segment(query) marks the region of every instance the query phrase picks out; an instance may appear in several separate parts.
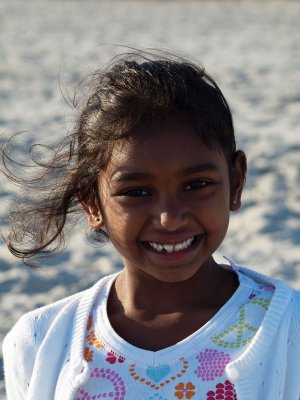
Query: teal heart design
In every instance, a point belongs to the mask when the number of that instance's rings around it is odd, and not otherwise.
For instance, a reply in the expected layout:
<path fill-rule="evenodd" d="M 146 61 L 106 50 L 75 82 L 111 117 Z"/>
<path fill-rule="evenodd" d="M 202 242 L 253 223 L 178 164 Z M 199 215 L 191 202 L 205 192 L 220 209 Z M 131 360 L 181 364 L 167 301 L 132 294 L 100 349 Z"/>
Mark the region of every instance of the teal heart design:
<path fill-rule="evenodd" d="M 162 365 L 154 367 L 150 366 L 149 366 L 146 371 L 146 374 L 148 378 L 157 383 L 158 382 L 165 378 L 170 372 L 171 371 L 169 366 L 167 365 Z"/>

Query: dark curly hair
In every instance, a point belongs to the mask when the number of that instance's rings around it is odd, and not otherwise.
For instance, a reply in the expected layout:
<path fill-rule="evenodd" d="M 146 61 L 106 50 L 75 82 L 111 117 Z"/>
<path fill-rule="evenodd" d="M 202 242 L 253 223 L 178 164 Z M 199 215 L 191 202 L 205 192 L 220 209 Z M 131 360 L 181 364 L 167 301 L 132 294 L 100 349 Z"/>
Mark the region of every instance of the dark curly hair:
<path fill-rule="evenodd" d="M 91 75 L 88 81 L 88 93 L 80 102 L 75 101 L 74 105 L 79 112 L 73 132 L 52 148 L 52 158 L 43 162 L 33 159 L 37 168 L 42 170 L 34 178 L 28 179 L 16 175 L 9 166 L 9 143 L 2 147 L 2 169 L 9 179 L 20 184 L 25 189 L 23 197 L 16 199 L 10 212 L 10 222 L 9 233 L 5 239 L 10 252 L 21 259 L 28 265 L 34 266 L 36 259 L 50 255 L 60 250 L 64 244 L 64 232 L 70 215 L 82 215 L 81 201 L 88 203 L 90 198 L 95 192 L 97 178 L 108 162 L 115 142 L 128 137 L 141 126 L 159 121 L 170 113 L 177 112 L 187 114 L 196 127 L 196 131 L 207 145 L 219 144 L 225 155 L 229 166 L 236 150 L 235 138 L 231 112 L 223 95 L 216 83 L 203 68 L 185 59 L 159 51 L 136 51 L 116 56 L 106 68 Z M 98 229 L 92 236 L 99 242 L 105 242 L 108 238 L 104 230 Z"/>

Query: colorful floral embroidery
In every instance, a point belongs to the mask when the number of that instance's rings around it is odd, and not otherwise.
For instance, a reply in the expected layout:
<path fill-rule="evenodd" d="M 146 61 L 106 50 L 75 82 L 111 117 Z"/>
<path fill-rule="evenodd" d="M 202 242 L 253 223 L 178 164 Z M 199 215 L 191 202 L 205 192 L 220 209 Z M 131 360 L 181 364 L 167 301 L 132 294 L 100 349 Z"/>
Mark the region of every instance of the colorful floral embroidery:
<path fill-rule="evenodd" d="M 251 298 L 249 302 L 240 308 L 239 315 L 239 321 L 218 335 L 214 335 L 211 339 L 214 344 L 221 347 L 230 348 L 239 348 L 246 345 L 250 343 L 254 337 L 258 329 L 258 327 L 253 326 L 249 323 L 245 322 L 246 320 L 246 306 L 250 305 L 251 306 L 256 305 L 260 307 L 265 310 L 267 310 L 270 304 L 270 300 L 256 296 Z"/>
<path fill-rule="evenodd" d="M 223 383 L 219 383 L 215 386 L 215 390 L 207 392 L 207 396 L 206 400 L 216 400 L 220 399 L 231 400 L 238 400 L 237 397 L 234 387 L 234 385 L 228 380 L 227 380 Z"/>
<path fill-rule="evenodd" d="M 180 382 L 179 384 L 175 386 L 176 392 L 173 394 L 175 395 L 177 399 L 190 399 L 196 394 L 194 390 L 195 388 L 195 386 L 190 382 L 186 383 L 186 386 L 184 383 Z"/>
<path fill-rule="evenodd" d="M 113 350 L 97 336 L 92 315 L 88 318 L 84 353 L 85 360 L 90 363 L 91 374 L 89 380 L 78 390 L 74 400 L 92 400 L 101 399 L 124 400 L 128 397 L 141 398 L 145 400 L 168 400 L 172 399 L 181 400 L 195 399 L 210 400 L 237 400 L 237 395 L 233 384 L 225 376 L 226 365 L 241 354 L 243 346 L 247 346 L 253 339 L 269 306 L 273 293 L 274 287 L 260 285 L 254 287 L 245 294 L 246 301 L 232 317 L 231 326 L 227 325 L 218 329 L 209 339 L 211 345 L 207 343 L 205 347 L 198 348 L 198 353 L 190 354 L 188 359 L 182 358 L 176 363 L 168 365 L 162 361 L 161 365 L 150 365 L 146 367 L 139 363 L 128 365 L 124 357 L 120 355 Z M 109 368 L 100 368 L 105 365 Z"/>
<path fill-rule="evenodd" d="M 254 336 L 258 329 L 245 322 L 245 311 L 243 307 L 240 311 L 239 322 L 226 329 L 225 331 L 218 335 L 214 335 L 212 338 L 212 342 L 217 345 L 221 347 L 230 348 L 238 348 L 246 345 L 251 342 Z M 249 333 L 248 334 L 247 338 L 243 338 L 245 332 Z M 223 339 L 227 336 L 229 337 L 227 340 Z M 236 334 L 232 337 L 231 333 L 235 333 Z"/>
<path fill-rule="evenodd" d="M 92 314 L 91 314 L 88 319 L 86 330 L 88 331 L 92 328 L 93 324 L 93 318 Z"/>
<path fill-rule="evenodd" d="M 97 349 L 105 347 L 104 346 L 100 341 L 93 329 L 91 332 L 94 323 L 92 314 L 91 314 L 88 319 L 87 325 L 86 329 L 87 329 L 86 341 L 88 345 L 84 348 L 84 358 L 87 362 L 91 363 L 93 361 L 94 351 L 88 346 L 92 346 Z"/>
<path fill-rule="evenodd" d="M 116 354 L 114 351 L 110 350 L 107 354 L 108 358 L 107 356 L 106 361 L 110 363 L 111 364 L 115 364 L 117 360 L 119 363 L 123 363 L 125 360 L 125 358 Z"/>
<path fill-rule="evenodd" d="M 88 363 L 89 361 L 89 363 L 93 361 L 93 357 L 94 351 L 92 350 L 87 346 L 86 348 L 85 346 L 84 353 L 84 358 Z"/>
<path fill-rule="evenodd" d="M 195 370 L 195 374 L 203 381 L 213 381 L 217 377 L 221 377 L 223 374 L 226 366 L 231 360 L 230 355 L 220 351 L 213 349 L 205 349 L 205 351 L 199 353 L 196 357 L 199 363 L 199 367 Z"/>
<path fill-rule="evenodd" d="M 159 366 L 152 367 L 154 366 L 149 366 L 146 371 L 146 374 L 149 379 L 157 383 L 158 382 L 159 382 L 165 378 L 169 375 L 171 370 L 169 366 L 167 365 L 159 365 Z"/>
<path fill-rule="evenodd" d="M 126 390 L 124 381 L 116 372 L 109 369 L 100 368 L 94 368 L 90 374 L 90 378 L 93 379 L 97 378 L 105 380 L 111 383 L 112 389 L 111 391 L 99 393 L 92 395 L 87 391 L 83 389 L 78 390 L 79 397 L 76 397 L 75 400 L 80 400 L 103 399 L 112 399 L 125 400 Z"/>
<path fill-rule="evenodd" d="M 100 341 L 96 335 L 97 334 L 93 331 L 91 331 L 87 336 L 86 338 L 89 345 L 95 347 L 96 349 L 103 348 L 104 346 L 102 342 L 100 342 Z"/>
<path fill-rule="evenodd" d="M 149 366 L 146 370 L 146 376 L 141 376 L 136 373 L 136 364 L 131 364 L 129 371 L 131 376 L 134 380 L 139 381 L 152 388 L 158 390 L 167 385 L 171 382 L 179 378 L 184 374 L 185 374 L 189 367 L 189 363 L 183 357 L 179 359 L 182 363 L 182 369 L 178 374 L 174 375 L 168 376 L 171 371 L 169 365 L 163 365 L 155 367 Z M 145 378 L 148 377 L 149 379 Z"/>
<path fill-rule="evenodd" d="M 257 298 L 253 298 L 251 302 L 253 304 L 255 304 L 261 307 L 265 310 L 268 310 L 270 303 L 270 301 L 271 300 L 267 299 L 256 297 Z"/>
<path fill-rule="evenodd" d="M 89 317 L 87 324 L 87 330 L 86 341 L 88 345 L 85 347 L 84 352 L 84 357 L 86 361 L 90 363 L 93 361 L 94 353 L 94 351 L 88 346 L 92 346 L 96 349 L 105 348 L 104 344 L 100 341 L 96 334 L 94 330 L 90 330 L 92 329 L 94 325 L 92 313 Z M 106 361 L 111 364 L 115 364 L 116 362 L 121 363 L 125 361 L 124 357 L 117 354 L 112 350 L 109 350 L 106 355 L 107 355 Z"/>

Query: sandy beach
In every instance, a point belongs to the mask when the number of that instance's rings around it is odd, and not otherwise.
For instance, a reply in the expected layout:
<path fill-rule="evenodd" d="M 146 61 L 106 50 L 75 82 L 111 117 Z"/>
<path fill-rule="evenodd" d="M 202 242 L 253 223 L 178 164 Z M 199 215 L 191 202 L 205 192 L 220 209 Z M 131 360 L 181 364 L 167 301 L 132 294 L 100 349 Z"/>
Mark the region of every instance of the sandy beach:
<path fill-rule="evenodd" d="M 71 129 L 75 114 L 63 99 L 62 92 L 71 96 L 77 83 L 89 73 L 105 64 L 115 54 L 125 50 L 122 46 L 163 48 L 191 57 L 204 65 L 221 87 L 232 109 L 239 146 L 248 155 L 249 169 L 241 212 L 232 215 L 228 236 L 216 255 L 217 260 L 222 260 L 223 254 L 238 263 L 286 281 L 300 290 L 300 74 L 299 27 L 300 3 L 292 1 L 261 2 L 239 1 L 174 1 L 64 1 L 15 1 L 1 0 L 0 6 L 0 142 L 14 133 L 24 131 L 15 148 L 15 154 L 21 160 L 26 160 L 26 148 L 32 142 L 49 143 L 67 133 Z M 110 245 L 99 248 L 88 245 L 83 237 L 87 228 L 83 223 L 70 237 L 64 253 L 46 262 L 41 270 L 33 272 L 8 253 L 4 241 L 0 238 L 0 341 L 20 316 L 27 311 L 86 288 L 101 277 L 122 268 L 121 260 Z M 0 175 L 0 228 L 5 233 L 7 211 L 11 199 L 16 196 L 17 188 Z M 5 400 L 3 378 L 0 382 L 0 400 Z"/>

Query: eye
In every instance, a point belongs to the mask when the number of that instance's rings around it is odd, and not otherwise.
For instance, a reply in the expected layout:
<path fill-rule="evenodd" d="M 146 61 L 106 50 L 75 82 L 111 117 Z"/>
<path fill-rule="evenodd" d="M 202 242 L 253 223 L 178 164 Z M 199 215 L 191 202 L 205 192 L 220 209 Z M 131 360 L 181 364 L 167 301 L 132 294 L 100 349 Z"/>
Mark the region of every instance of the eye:
<path fill-rule="evenodd" d="M 195 190 L 201 189 L 205 187 L 209 184 L 209 182 L 201 180 L 197 181 L 194 181 L 185 186 L 184 190 L 186 191 Z"/>
<path fill-rule="evenodd" d="M 144 189 L 140 188 L 133 188 L 135 189 L 130 189 L 121 193 L 121 197 L 122 196 L 139 197 L 146 196 L 150 195 L 150 192 Z"/>

